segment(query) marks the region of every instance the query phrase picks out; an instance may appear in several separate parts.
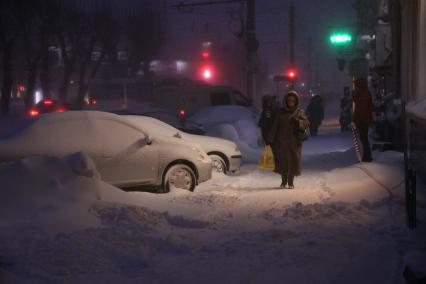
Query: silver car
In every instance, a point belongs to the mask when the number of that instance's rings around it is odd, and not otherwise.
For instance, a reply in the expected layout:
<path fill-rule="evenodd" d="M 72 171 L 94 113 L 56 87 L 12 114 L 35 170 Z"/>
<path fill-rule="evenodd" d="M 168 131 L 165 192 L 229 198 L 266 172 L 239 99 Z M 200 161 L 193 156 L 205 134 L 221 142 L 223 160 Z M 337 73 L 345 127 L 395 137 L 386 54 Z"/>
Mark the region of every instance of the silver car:
<path fill-rule="evenodd" d="M 197 145 L 181 139 L 152 133 L 145 131 L 117 115 L 105 112 L 89 111 L 72 111 L 70 112 L 45 114 L 30 121 L 19 129 L 0 139 L 0 162 L 13 161 L 30 155 L 47 155 L 62 156 L 81 151 L 87 153 L 93 160 L 103 180 L 114 185 L 122 187 L 137 186 L 154 186 L 165 192 L 175 187 L 193 191 L 196 185 L 211 178 L 211 158 Z"/>
<path fill-rule="evenodd" d="M 240 169 L 242 155 L 237 145 L 233 142 L 225 139 L 214 137 L 198 135 L 186 133 L 177 129 L 170 125 L 152 117 L 140 115 L 124 115 L 125 118 L 136 126 L 151 133 L 155 133 L 159 135 L 164 135 L 170 137 L 175 137 L 191 143 L 195 143 L 201 146 L 201 148 L 212 158 L 213 169 L 219 172 L 227 173 L 231 172 L 234 173 Z"/>

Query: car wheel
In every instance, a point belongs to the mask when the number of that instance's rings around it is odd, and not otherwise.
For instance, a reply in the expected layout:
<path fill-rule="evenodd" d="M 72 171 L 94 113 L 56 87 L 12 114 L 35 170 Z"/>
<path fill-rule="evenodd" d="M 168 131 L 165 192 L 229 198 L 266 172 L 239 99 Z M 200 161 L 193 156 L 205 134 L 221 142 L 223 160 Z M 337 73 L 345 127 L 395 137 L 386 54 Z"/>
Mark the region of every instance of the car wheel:
<path fill-rule="evenodd" d="M 169 192 L 175 189 L 182 189 L 190 191 L 194 191 L 196 183 L 196 179 L 195 175 L 193 171 L 189 166 L 181 164 L 177 164 L 170 167 L 167 171 L 164 178 L 163 187 L 163 192 Z"/>
<path fill-rule="evenodd" d="M 217 172 L 226 174 L 227 170 L 226 164 L 223 158 L 218 155 L 212 154 L 213 155 L 209 155 L 212 160 L 212 169 L 216 171 Z"/>

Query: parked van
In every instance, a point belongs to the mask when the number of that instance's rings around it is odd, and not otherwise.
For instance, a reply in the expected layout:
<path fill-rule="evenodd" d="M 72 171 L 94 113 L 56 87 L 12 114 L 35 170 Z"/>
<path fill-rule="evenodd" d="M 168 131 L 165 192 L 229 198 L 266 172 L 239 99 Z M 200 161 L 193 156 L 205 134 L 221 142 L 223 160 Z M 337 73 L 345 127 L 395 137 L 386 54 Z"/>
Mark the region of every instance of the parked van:
<path fill-rule="evenodd" d="M 159 86 L 155 88 L 153 98 L 154 104 L 162 108 L 165 108 L 175 113 L 184 112 L 185 115 L 190 115 L 201 108 L 209 106 L 232 105 L 238 105 L 252 108 L 252 102 L 236 89 L 230 86 L 217 86 L 205 84 L 185 84 L 187 85 L 169 86 Z"/>

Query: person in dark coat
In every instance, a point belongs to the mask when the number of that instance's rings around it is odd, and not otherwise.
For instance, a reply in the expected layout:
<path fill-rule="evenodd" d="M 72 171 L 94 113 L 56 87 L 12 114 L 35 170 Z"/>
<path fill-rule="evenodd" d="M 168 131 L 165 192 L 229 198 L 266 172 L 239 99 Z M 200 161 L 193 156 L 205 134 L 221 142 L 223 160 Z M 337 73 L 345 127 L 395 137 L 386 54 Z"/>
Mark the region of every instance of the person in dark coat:
<path fill-rule="evenodd" d="M 264 95 L 262 98 L 262 111 L 258 124 L 259 128 L 260 126 L 262 138 L 266 145 L 269 145 L 268 140 L 268 136 L 278 108 L 278 105 L 276 100 L 276 96 Z"/>
<path fill-rule="evenodd" d="M 372 158 L 370 145 L 368 137 L 369 127 L 373 119 L 372 114 L 373 110 L 373 106 L 372 97 L 368 89 L 368 83 L 366 78 L 362 78 L 354 80 L 353 103 L 353 120 L 358 130 L 359 138 L 361 142 L 363 151 L 362 156 L 362 162 L 371 162 Z"/>
<path fill-rule="evenodd" d="M 314 95 L 311 99 L 308 105 L 306 110 L 306 114 L 310 124 L 309 128 L 310 130 L 310 135 L 313 136 L 317 136 L 318 132 L 318 129 L 321 124 L 323 119 L 324 119 L 324 109 L 322 97 L 319 95 Z"/>
<path fill-rule="evenodd" d="M 275 172 L 280 173 L 282 178 L 281 188 L 286 188 L 288 183 L 288 188 L 294 188 L 294 177 L 301 175 L 301 156 L 302 142 L 298 138 L 297 132 L 305 129 L 309 127 L 309 122 L 303 110 L 298 107 L 299 103 L 299 96 L 296 91 L 291 91 L 283 98 L 283 106 L 277 114 L 272 125 L 268 138 L 270 144 L 274 145 L 275 163 Z"/>

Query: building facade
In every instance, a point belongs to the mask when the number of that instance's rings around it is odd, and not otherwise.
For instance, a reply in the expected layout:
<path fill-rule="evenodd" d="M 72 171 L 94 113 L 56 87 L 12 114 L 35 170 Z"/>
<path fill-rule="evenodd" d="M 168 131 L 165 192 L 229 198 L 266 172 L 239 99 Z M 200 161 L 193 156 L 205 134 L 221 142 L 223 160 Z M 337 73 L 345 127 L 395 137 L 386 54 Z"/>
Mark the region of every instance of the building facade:
<path fill-rule="evenodd" d="M 407 113 L 406 117 L 407 133 L 407 150 L 409 167 L 413 167 L 419 177 L 426 182 L 426 1 L 422 0 L 400 0 L 401 8 L 401 95 L 405 100 Z"/>

